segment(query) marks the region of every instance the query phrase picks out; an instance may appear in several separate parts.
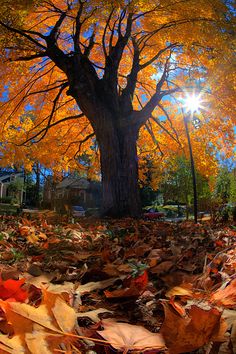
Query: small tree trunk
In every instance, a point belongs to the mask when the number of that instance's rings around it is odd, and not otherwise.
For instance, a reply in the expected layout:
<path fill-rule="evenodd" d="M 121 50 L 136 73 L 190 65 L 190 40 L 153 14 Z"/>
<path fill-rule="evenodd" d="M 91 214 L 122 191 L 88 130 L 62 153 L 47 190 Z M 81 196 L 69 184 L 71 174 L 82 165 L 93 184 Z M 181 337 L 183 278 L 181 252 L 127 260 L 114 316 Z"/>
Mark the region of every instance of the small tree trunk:
<path fill-rule="evenodd" d="M 34 171 L 36 176 L 35 191 L 35 203 L 36 207 L 39 207 L 40 205 L 40 166 L 38 162 L 36 162 Z"/>
<path fill-rule="evenodd" d="M 136 217 L 140 216 L 140 200 L 138 184 L 138 170 L 137 147 L 136 145 L 138 133 L 137 128 L 130 127 L 126 127 L 123 129 L 116 128 L 113 122 L 108 123 L 96 133 L 100 149 L 100 154 L 102 181 L 102 214 L 113 217 L 131 216 Z"/>

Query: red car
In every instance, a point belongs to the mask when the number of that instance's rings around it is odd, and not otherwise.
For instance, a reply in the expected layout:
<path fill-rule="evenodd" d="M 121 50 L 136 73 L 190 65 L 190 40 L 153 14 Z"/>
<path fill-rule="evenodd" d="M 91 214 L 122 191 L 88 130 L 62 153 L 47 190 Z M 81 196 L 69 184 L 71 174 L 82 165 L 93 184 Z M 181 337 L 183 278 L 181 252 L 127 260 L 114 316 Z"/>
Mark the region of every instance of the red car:
<path fill-rule="evenodd" d="M 144 218 L 151 220 L 156 219 L 161 219 L 165 217 L 165 213 L 160 211 L 156 211 L 151 209 L 151 210 L 148 211 L 143 214 Z"/>

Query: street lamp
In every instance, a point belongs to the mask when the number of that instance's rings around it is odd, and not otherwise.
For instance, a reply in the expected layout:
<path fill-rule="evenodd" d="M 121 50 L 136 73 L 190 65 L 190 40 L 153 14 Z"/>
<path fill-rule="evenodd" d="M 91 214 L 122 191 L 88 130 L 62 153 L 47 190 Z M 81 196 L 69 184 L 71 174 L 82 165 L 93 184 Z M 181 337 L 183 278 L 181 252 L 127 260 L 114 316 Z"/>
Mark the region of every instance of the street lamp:
<path fill-rule="evenodd" d="M 201 99 L 200 95 L 196 96 L 193 92 L 191 95 L 186 95 L 183 106 L 188 116 L 187 117 L 184 111 L 184 123 L 188 144 L 189 152 L 191 165 L 192 181 L 193 185 L 194 205 L 194 220 L 196 224 L 197 222 L 198 207 L 197 198 L 197 194 L 196 177 L 194 161 L 193 157 L 192 148 L 189 131 L 188 126 L 188 121 L 192 120 L 195 127 L 199 129 L 199 125 L 200 121 L 198 118 L 194 118 L 194 113 L 199 111 L 200 108 L 202 108 L 201 103 Z"/>

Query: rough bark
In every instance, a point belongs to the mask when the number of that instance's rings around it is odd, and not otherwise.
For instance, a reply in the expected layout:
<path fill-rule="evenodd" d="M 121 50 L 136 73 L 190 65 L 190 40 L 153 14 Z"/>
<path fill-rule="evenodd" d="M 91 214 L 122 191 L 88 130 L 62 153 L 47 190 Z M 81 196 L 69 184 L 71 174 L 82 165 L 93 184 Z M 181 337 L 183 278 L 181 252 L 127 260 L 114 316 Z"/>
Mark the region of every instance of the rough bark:
<path fill-rule="evenodd" d="M 116 124 L 117 123 L 105 116 L 104 119 L 100 119 L 99 127 L 95 131 L 100 150 L 100 154 L 102 181 L 102 214 L 105 215 L 115 217 L 129 216 L 138 217 L 140 214 L 140 201 L 138 183 L 138 171 L 137 144 L 138 131 L 136 127 L 128 126 L 122 128 Z"/>
<path fill-rule="evenodd" d="M 123 112 L 119 111 L 112 100 L 109 94 L 109 88 L 104 85 L 100 82 L 93 83 L 95 88 L 94 95 L 88 95 L 89 89 L 84 92 L 84 86 L 82 90 L 79 84 L 71 90 L 71 85 L 69 93 L 73 95 L 80 109 L 85 113 L 93 128 L 99 146 L 102 182 L 102 206 L 101 211 L 103 216 L 120 217 L 126 216 L 139 217 L 141 212 L 141 208 L 138 183 L 138 169 L 137 142 L 140 125 L 135 123 L 131 111 L 129 116 Z M 85 86 L 90 85 L 87 79 Z"/>

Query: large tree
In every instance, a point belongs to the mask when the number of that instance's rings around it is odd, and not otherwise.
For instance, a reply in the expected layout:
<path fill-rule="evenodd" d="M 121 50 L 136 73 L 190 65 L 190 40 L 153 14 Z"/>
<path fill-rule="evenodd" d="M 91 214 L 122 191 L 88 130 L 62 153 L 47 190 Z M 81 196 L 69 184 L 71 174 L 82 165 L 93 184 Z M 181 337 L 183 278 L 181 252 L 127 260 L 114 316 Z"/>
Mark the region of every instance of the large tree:
<path fill-rule="evenodd" d="M 181 146 L 181 142 L 170 118 L 170 113 L 165 107 L 168 98 L 185 87 L 191 87 L 194 79 L 205 86 L 207 77 L 211 77 L 206 89 L 212 96 L 211 105 L 222 115 L 223 105 L 227 107 L 221 117 L 222 126 L 233 124 L 230 120 L 231 111 L 224 99 L 229 100 L 232 96 L 233 78 L 221 80 L 222 67 L 226 65 L 229 72 L 233 56 L 233 41 L 231 3 L 221 0 L 208 1 L 202 0 L 156 0 L 150 1 L 132 0 L 128 1 L 64 0 L 28 1 L 26 8 L 24 0 L 5 1 L 1 10 L 0 29 L 2 90 L 5 94 L 2 99 L 2 132 L 8 135 L 8 140 L 17 134 L 21 134 L 21 144 L 35 143 L 50 136 L 58 143 L 54 146 L 55 154 L 67 136 L 73 136 L 68 145 L 68 149 L 77 145 L 76 156 L 80 150 L 82 145 L 95 136 L 90 145 L 92 150 L 96 151 L 96 143 L 99 147 L 103 193 L 103 213 L 113 216 L 131 215 L 138 216 L 140 211 L 138 180 L 137 139 L 142 128 L 151 136 L 153 143 L 159 145 L 153 130 L 157 129 Z M 43 159 L 43 153 L 37 157 L 37 148 L 33 147 L 37 160 Z M 173 104 L 173 99 L 169 99 L 168 103 Z M 53 148 L 50 152 L 53 160 Z M 216 78 L 213 83 L 213 72 Z M 166 118 L 157 119 L 161 115 Z M 227 95 L 224 89 L 227 85 Z M 45 151 L 49 145 L 45 144 Z"/>

